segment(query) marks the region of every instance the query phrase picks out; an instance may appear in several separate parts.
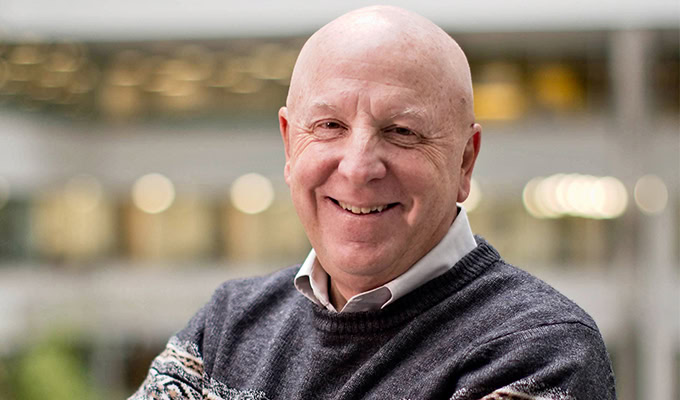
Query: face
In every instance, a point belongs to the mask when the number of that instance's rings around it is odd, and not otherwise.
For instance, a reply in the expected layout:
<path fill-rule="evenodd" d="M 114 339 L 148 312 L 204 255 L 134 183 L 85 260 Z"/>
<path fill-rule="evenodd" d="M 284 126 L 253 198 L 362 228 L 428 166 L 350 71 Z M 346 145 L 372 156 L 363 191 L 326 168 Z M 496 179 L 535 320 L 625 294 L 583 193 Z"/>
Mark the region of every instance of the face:
<path fill-rule="evenodd" d="M 357 61 L 356 57 L 335 57 L 331 63 L 317 63 L 324 68 L 311 68 L 299 96 L 280 111 L 279 118 L 286 154 L 285 178 L 290 188 L 293 202 L 320 263 L 333 279 L 357 278 L 364 282 L 365 290 L 378 286 L 400 275 L 438 243 L 448 230 L 456 215 L 456 201 L 462 201 L 467 197 L 471 172 L 479 147 L 479 126 L 463 120 L 456 112 L 455 100 L 445 98 L 435 76 L 415 72 L 419 67 L 408 63 L 372 62 Z"/>

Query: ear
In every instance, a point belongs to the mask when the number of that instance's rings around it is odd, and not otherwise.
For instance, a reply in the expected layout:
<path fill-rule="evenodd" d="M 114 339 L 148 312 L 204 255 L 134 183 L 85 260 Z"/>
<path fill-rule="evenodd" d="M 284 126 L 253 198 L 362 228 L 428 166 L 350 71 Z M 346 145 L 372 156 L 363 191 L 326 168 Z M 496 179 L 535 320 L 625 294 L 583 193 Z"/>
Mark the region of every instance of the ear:
<path fill-rule="evenodd" d="M 459 188 L 457 196 L 457 201 L 460 203 L 464 202 L 470 194 L 471 179 L 476 159 L 479 153 L 481 144 L 481 136 L 482 130 L 481 125 L 474 123 L 470 127 L 472 130 L 472 134 L 469 138 L 465 146 L 463 154 L 460 172 Z"/>
<path fill-rule="evenodd" d="M 290 166 L 290 155 L 289 132 L 288 110 L 285 106 L 281 107 L 278 113 L 279 122 L 279 126 L 284 146 L 285 158 L 284 174 L 284 178 L 287 184 L 289 184 Z"/>

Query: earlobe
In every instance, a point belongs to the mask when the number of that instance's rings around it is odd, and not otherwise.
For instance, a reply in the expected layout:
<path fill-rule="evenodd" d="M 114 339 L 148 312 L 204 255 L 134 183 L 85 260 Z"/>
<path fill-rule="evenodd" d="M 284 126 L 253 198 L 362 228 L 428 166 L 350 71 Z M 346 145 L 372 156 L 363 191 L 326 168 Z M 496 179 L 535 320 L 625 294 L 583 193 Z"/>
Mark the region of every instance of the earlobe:
<path fill-rule="evenodd" d="M 481 126 L 475 123 L 470 127 L 473 131 L 472 136 L 468 139 L 463 152 L 460 174 L 459 188 L 457 197 L 457 201 L 461 203 L 465 201 L 470 193 L 471 179 L 476 159 L 479 153 L 481 144 Z"/>

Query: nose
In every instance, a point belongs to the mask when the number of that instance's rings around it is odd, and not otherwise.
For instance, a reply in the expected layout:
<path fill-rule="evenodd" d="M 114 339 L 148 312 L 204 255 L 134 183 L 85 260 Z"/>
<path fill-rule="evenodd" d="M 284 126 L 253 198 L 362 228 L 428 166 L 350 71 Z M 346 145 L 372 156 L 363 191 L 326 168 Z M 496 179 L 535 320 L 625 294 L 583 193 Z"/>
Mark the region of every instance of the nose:
<path fill-rule="evenodd" d="M 385 163 L 380 151 L 380 141 L 377 135 L 371 133 L 370 130 L 353 131 L 346 139 L 345 144 L 342 149 L 341 159 L 338 165 L 338 172 L 353 184 L 358 185 L 365 185 L 372 181 L 381 179 L 385 177 L 387 170 Z"/>

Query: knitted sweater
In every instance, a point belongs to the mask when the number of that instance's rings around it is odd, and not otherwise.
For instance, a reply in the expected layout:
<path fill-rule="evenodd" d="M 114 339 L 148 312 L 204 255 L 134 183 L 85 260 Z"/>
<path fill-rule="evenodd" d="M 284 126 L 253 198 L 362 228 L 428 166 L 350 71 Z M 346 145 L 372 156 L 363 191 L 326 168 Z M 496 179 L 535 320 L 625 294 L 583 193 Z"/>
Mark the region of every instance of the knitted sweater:
<path fill-rule="evenodd" d="M 596 324 L 584 311 L 542 281 L 504 262 L 489 244 L 477 237 L 479 245 L 446 273 L 430 281 L 381 310 L 356 313 L 333 313 L 311 302 L 294 289 L 292 281 L 297 268 L 289 268 L 264 277 L 225 282 L 182 331 L 170 339 L 166 348 L 153 362 L 145 382 L 130 399 L 271 399 L 449 399 L 453 400 L 494 399 L 615 399 L 614 380 L 606 350 Z"/>

